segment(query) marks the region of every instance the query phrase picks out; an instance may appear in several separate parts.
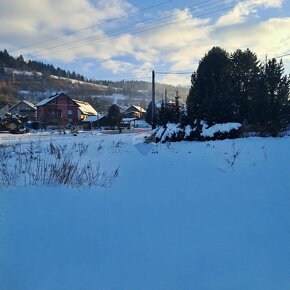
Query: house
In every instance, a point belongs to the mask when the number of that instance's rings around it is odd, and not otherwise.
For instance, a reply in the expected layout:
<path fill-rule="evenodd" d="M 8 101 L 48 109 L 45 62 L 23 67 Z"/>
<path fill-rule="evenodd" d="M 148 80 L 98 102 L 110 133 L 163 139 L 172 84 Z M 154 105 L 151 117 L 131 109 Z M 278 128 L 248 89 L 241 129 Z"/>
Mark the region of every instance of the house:
<path fill-rule="evenodd" d="M 142 107 L 134 105 L 131 105 L 122 115 L 123 117 L 128 118 L 136 118 L 141 119 L 145 117 L 146 111 Z"/>
<path fill-rule="evenodd" d="M 37 110 L 35 104 L 25 100 L 22 100 L 13 106 L 8 110 L 12 115 L 16 115 L 16 114 L 20 115 L 24 117 L 28 117 L 31 120 L 35 120 Z"/>
<path fill-rule="evenodd" d="M 38 120 L 47 124 L 52 125 L 57 125 L 76 124 L 79 120 L 79 106 L 77 103 L 64 93 L 61 93 L 48 97 L 36 104 Z"/>
<path fill-rule="evenodd" d="M 122 125 L 127 128 L 129 129 L 130 128 L 135 127 L 135 121 L 139 119 L 136 118 L 122 118 Z"/>
<path fill-rule="evenodd" d="M 6 105 L 1 108 L 0 109 L 0 117 L 4 116 L 7 112 L 9 112 L 10 107 L 11 109 L 11 105 L 8 104 Z"/>
<path fill-rule="evenodd" d="M 85 130 L 90 130 L 94 128 L 100 128 L 108 125 L 107 124 L 106 116 L 104 115 L 96 114 L 98 115 L 90 116 L 89 116 L 85 119 L 82 122 L 83 125 Z"/>
<path fill-rule="evenodd" d="M 77 100 L 73 99 L 74 102 L 79 106 L 78 111 L 78 119 L 80 120 L 84 120 L 90 116 L 97 116 L 98 114 L 96 110 L 87 102 Z"/>

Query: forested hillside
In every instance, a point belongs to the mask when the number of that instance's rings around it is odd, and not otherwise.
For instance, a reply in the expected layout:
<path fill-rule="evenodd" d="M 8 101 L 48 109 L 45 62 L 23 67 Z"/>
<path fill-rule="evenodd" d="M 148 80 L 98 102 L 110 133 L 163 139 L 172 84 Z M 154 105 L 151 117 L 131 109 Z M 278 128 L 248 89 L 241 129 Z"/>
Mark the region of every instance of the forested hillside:
<path fill-rule="evenodd" d="M 63 91 L 72 96 L 81 99 L 90 99 L 97 96 L 102 97 L 112 96 L 114 94 L 122 94 L 128 103 L 134 103 L 145 106 L 148 104 L 151 97 L 151 82 L 136 80 L 123 80 L 114 82 L 109 80 L 96 80 L 88 79 L 78 73 L 64 70 L 51 64 L 45 64 L 41 62 L 32 60 L 25 60 L 21 54 L 19 57 L 13 57 L 5 50 L 0 52 L 0 80 L 1 86 L 6 88 L 0 92 L 2 103 L 11 102 L 11 98 L 15 97 L 19 99 L 27 99 L 36 102 L 50 94 L 57 92 Z M 169 97 L 173 97 L 178 89 L 181 99 L 185 100 L 188 93 L 188 88 L 182 88 L 164 84 L 156 83 L 156 97 L 160 99 L 163 98 L 165 89 L 167 90 Z"/>
<path fill-rule="evenodd" d="M 59 77 L 64 77 L 82 81 L 86 81 L 85 80 L 84 76 L 81 75 L 74 72 L 66 71 L 58 67 L 56 69 L 53 65 L 49 64 L 45 64 L 41 62 L 31 60 L 25 61 L 22 55 L 18 56 L 20 57 L 15 58 L 8 53 L 6 49 L 4 51 L 0 51 L 0 69 L 2 74 L 4 71 L 4 67 L 8 67 L 10 68 L 17 69 L 30 72 L 39 72 L 46 76 L 55 75 Z"/>

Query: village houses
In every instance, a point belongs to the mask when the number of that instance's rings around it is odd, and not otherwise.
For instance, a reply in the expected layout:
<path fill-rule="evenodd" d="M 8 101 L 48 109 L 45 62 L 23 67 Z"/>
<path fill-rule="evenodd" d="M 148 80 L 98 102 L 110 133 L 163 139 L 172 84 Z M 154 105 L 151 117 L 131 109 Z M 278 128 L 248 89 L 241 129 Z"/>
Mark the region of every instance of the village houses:
<path fill-rule="evenodd" d="M 55 95 L 48 97 L 36 104 L 37 110 L 37 114 L 38 120 L 45 123 L 49 125 L 57 125 L 76 124 L 80 121 L 87 118 L 88 116 L 92 116 L 97 115 L 96 111 L 89 103 L 73 99 L 64 93 L 60 93 Z"/>

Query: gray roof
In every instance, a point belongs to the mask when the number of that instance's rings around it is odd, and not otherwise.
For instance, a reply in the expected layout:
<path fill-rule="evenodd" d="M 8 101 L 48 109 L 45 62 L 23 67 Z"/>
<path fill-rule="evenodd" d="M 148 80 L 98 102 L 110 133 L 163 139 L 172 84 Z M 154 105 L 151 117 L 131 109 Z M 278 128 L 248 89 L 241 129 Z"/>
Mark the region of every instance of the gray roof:
<path fill-rule="evenodd" d="M 60 94 L 55 94 L 57 95 L 54 95 L 44 99 L 36 104 L 36 107 L 42 106 L 48 103 L 52 100 L 58 97 Z"/>
<path fill-rule="evenodd" d="M 136 105 L 132 105 L 125 111 L 127 111 L 131 108 L 133 107 L 134 108 L 140 112 L 142 113 L 146 113 L 146 109 L 145 111 L 142 107 Z"/>
<path fill-rule="evenodd" d="M 15 107 L 22 103 L 24 103 L 33 109 L 36 110 L 36 105 L 31 102 L 30 102 L 26 100 L 23 100 L 21 101 L 9 108 L 9 111 Z"/>

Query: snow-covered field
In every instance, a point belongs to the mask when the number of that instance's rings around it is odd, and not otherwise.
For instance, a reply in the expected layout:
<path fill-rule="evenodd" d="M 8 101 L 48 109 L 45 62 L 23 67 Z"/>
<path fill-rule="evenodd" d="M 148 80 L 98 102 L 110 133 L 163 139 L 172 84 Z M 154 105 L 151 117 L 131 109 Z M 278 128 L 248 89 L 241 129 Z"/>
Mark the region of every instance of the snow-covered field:
<path fill-rule="evenodd" d="M 23 179 L 18 179 L 18 185 L 0 189 L 0 289 L 7 290 L 183 290 L 290 290 L 290 137 L 278 138 L 250 138 L 220 141 L 167 143 L 154 145 L 140 145 L 141 133 L 107 135 L 96 133 L 83 133 L 77 136 L 65 135 L 50 135 L 44 136 L 26 135 L 9 138 L 5 135 L 0 135 L 0 151 L 14 146 L 27 153 L 31 147 L 36 148 L 41 156 L 50 156 L 45 150 L 51 143 L 60 148 L 74 148 L 71 158 L 85 163 L 90 161 L 93 165 L 100 164 L 100 169 L 109 172 L 119 168 L 118 174 L 110 187 L 88 186 L 79 188 L 63 186 L 23 186 Z M 81 157 L 77 150 L 81 148 L 74 144 L 89 145 L 87 150 Z M 16 157 L 12 154 L 9 159 L 10 165 Z"/>

